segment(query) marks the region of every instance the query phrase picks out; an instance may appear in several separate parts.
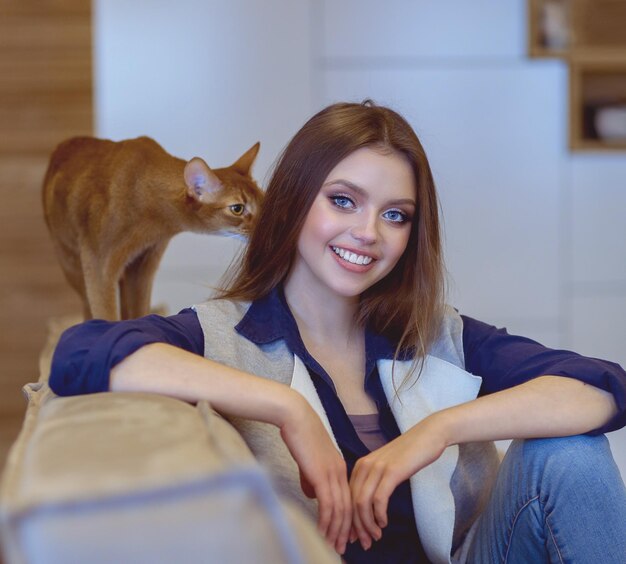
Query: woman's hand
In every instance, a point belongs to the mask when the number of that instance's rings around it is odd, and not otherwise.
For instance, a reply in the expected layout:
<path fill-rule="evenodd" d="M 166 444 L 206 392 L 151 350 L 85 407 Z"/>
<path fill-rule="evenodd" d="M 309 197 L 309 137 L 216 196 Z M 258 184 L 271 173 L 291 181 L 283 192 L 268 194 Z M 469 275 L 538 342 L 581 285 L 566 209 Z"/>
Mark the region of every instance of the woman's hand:
<path fill-rule="evenodd" d="M 282 437 L 299 467 L 302 487 L 306 495 L 317 498 L 319 505 L 318 529 L 339 554 L 344 554 L 352 521 L 352 506 L 345 462 L 331 440 L 319 417 L 304 398 L 294 391 L 293 401 L 285 419 L 280 426 Z"/>
<path fill-rule="evenodd" d="M 111 371 L 111 391 L 139 391 L 157 393 L 193 402 L 203 399 L 209 401 L 218 412 L 276 425 L 300 470 L 302 487 L 307 495 L 317 498 L 319 503 L 319 529 L 338 552 L 344 553 L 352 519 L 352 506 L 345 462 L 333 444 L 321 421 L 304 397 L 284 384 L 265 379 L 204 358 L 167 344 L 155 343 L 143 347 L 126 358 Z"/>
<path fill-rule="evenodd" d="M 354 508 L 352 540 L 356 534 L 365 548 L 370 547 L 372 538 L 379 539 L 387 522 L 387 506 L 389 497 L 397 485 L 437 459 L 448 445 L 505 439 L 566 436 L 586 433 L 607 424 L 618 412 L 613 394 L 568 377 L 545 375 L 511 388 L 490 394 L 434 413 L 393 441 L 358 461 L 351 477 L 350 484 Z"/>
<path fill-rule="evenodd" d="M 351 540 L 359 539 L 364 549 L 369 549 L 373 539 L 378 540 L 382 537 L 382 530 L 387 524 L 387 510 L 389 498 L 398 485 L 423 468 L 438 459 L 447 446 L 443 430 L 437 423 L 436 418 L 430 416 L 394 440 L 357 461 L 350 480 L 350 485 L 353 507 L 353 530 Z"/>

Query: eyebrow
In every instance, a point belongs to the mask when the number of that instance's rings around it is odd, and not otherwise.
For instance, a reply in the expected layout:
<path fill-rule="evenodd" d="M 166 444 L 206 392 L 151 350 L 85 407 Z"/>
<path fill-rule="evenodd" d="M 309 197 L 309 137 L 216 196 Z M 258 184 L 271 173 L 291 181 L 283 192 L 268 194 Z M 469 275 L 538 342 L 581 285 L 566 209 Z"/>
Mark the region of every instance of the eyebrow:
<path fill-rule="evenodd" d="M 340 184 L 352 190 L 358 194 L 365 197 L 367 193 L 364 189 L 348 180 L 342 179 L 337 179 L 326 183 L 322 186 L 327 186 L 331 185 Z M 391 200 L 387 203 L 394 205 L 405 205 L 407 204 L 416 207 L 416 203 L 414 199 L 410 198 L 405 198 L 403 199 L 399 199 Z"/>

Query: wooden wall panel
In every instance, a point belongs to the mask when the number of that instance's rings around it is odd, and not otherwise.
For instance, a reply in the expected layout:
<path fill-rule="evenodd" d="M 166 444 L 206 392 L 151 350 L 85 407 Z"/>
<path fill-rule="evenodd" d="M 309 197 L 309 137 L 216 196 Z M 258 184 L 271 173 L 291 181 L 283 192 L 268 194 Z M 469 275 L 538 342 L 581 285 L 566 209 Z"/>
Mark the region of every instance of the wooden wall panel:
<path fill-rule="evenodd" d="M 41 184 L 49 155 L 58 142 L 69 136 L 92 133 L 93 114 L 92 109 L 91 4 L 89 0 L 0 0 L 0 464 L 19 426 L 25 406 L 20 390 L 23 385 L 38 378 L 38 357 L 46 337 L 48 318 L 81 311 L 79 301 L 65 281 L 52 250 L 41 209 Z"/>

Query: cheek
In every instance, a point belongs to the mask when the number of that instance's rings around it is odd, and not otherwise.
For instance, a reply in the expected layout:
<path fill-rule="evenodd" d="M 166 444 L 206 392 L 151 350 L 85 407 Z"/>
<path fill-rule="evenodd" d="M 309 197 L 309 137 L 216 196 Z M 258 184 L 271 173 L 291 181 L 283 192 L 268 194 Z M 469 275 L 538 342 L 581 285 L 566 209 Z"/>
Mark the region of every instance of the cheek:
<path fill-rule="evenodd" d="M 395 257 L 396 263 L 406 250 L 409 240 L 411 232 L 409 228 L 399 233 L 397 233 L 393 240 L 392 245 L 392 252 Z"/>
<path fill-rule="evenodd" d="M 338 226 L 337 222 L 322 206 L 318 205 L 312 207 L 303 226 L 301 234 L 301 238 L 304 236 L 310 242 L 314 241 L 321 244 L 325 244 L 337 234 Z"/>

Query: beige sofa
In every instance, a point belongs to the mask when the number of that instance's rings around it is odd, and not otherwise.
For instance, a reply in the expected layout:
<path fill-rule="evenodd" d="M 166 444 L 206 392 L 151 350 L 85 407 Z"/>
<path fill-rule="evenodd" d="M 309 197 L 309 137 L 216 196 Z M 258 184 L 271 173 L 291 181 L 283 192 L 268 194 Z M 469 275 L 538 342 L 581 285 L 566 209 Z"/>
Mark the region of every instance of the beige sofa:
<path fill-rule="evenodd" d="M 39 382 L 25 386 L 28 406 L 23 428 L 10 452 L 2 478 L 0 493 L 0 521 L 4 559 L 7 564 L 20 563 L 144 562 L 321 563 L 340 561 L 315 530 L 315 524 L 297 507 L 278 496 L 269 479 L 235 429 L 204 402 L 194 406 L 180 401 L 150 394 L 106 393 L 64 398 L 55 396 L 47 386 L 51 353 L 61 331 L 76 319 L 64 319 L 53 324 L 41 361 Z"/>

